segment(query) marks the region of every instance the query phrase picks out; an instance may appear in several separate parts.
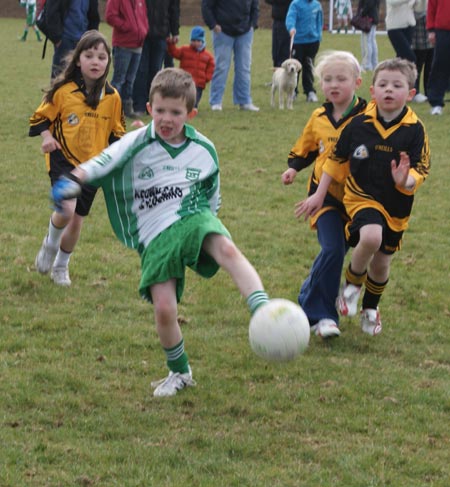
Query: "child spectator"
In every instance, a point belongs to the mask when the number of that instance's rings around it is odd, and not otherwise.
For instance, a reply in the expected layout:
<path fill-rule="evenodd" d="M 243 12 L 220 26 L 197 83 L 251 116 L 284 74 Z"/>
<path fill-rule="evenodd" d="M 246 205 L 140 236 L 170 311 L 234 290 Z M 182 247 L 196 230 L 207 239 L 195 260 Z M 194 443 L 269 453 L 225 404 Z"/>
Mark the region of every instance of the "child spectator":
<path fill-rule="evenodd" d="M 198 108 L 199 103 L 207 83 L 211 81 L 215 67 L 215 63 L 213 54 L 206 50 L 205 31 L 201 26 L 196 26 L 191 30 L 190 44 L 178 47 L 176 47 L 176 43 L 169 39 L 167 41 L 167 47 L 169 55 L 181 61 L 179 67 L 192 75 L 196 88 L 197 95 L 196 99 L 195 108 Z"/>
<path fill-rule="evenodd" d="M 321 3 L 317 0 L 293 0 L 289 7 L 286 19 L 286 27 L 291 37 L 294 37 L 293 44 L 293 57 L 300 61 L 302 65 L 302 70 L 301 74 L 303 90 L 308 102 L 317 102 L 318 100 L 314 86 L 314 73 L 313 75 L 315 57 L 318 53 L 322 37 L 323 23 L 323 13 Z"/>
<path fill-rule="evenodd" d="M 36 25 L 36 0 L 21 0 L 20 3 L 21 6 L 25 7 L 26 11 L 26 22 L 23 34 L 20 38 L 20 41 L 25 42 L 27 38 L 29 28 L 32 27 L 36 35 L 38 41 L 41 42 L 42 40 L 38 27 Z"/>
<path fill-rule="evenodd" d="M 143 43 L 148 32 L 147 4 L 143 1 L 127 0 L 108 0 L 106 7 L 105 15 L 107 23 L 112 26 L 113 65 L 114 69 L 113 75 L 111 83 L 118 91 L 121 97 L 125 116 L 131 118 L 135 118 L 132 96 L 134 82 L 140 61 Z"/>
<path fill-rule="evenodd" d="M 352 7 L 351 0 L 335 0 L 335 7 L 337 19 L 338 20 L 337 33 L 340 33 L 341 29 L 344 28 L 344 32 L 347 34 L 348 30 L 348 22 L 352 17 Z"/>
<path fill-rule="evenodd" d="M 319 190 L 322 178 L 329 178 L 323 171 L 323 166 L 341 132 L 354 116 L 364 110 L 366 102 L 356 96 L 355 92 L 361 83 L 361 70 L 358 62 L 353 54 L 343 51 L 333 51 L 322 54 L 317 64 L 316 71 L 324 95 L 327 101 L 313 112 L 301 135 L 290 152 L 288 159 L 289 168 L 282 175 L 283 184 L 292 184 L 298 172 L 313 164 L 313 169 L 308 184 L 308 199 L 297 203 L 295 213 L 298 218 L 302 215 L 310 216 L 310 227 L 317 230 L 317 236 L 321 249 L 314 262 L 308 277 L 301 286 L 298 301 L 308 317 L 313 332 L 323 338 L 339 336 L 339 318 L 335 304 L 338 295 L 343 263 L 347 248 L 344 231 L 347 219 L 342 201 L 344 184 L 335 182 L 329 185 L 328 190 L 322 195 Z"/>
<path fill-rule="evenodd" d="M 53 189 L 55 205 L 64 208 L 63 200 L 79 194 L 81 182 L 95 182 L 102 185 L 112 226 L 118 238 L 129 247 L 137 250 L 141 258 L 141 279 L 139 289 L 141 295 L 153 302 L 157 334 L 166 356 L 169 375 L 164 379 L 152 384 L 155 388 L 154 395 L 161 397 L 172 396 L 185 387 L 195 385 L 177 318 L 177 305 L 183 294 L 186 266 L 206 278 L 212 277 L 221 266 L 231 277 L 241 293 L 246 299 L 252 313 L 268 299 L 257 272 L 232 241 L 228 231 L 216 215 L 220 205 L 220 192 L 218 158 L 213 143 L 186 123 L 198 113 L 195 108 L 196 88 L 191 75 L 180 68 L 168 68 L 160 71 L 154 78 L 151 86 L 147 108 L 153 120 L 149 125 L 131 132 L 96 157 L 76 168 L 69 178 L 62 178 Z M 122 203 L 116 205 L 118 196 Z"/>
<path fill-rule="evenodd" d="M 52 186 L 62 174 L 68 173 L 75 167 L 100 151 L 123 135 L 125 131 L 123 121 L 121 100 L 117 91 L 106 81 L 111 61 L 110 49 L 105 37 L 96 30 L 86 32 L 81 38 L 72 54 L 68 55 L 66 68 L 58 77 L 54 79 L 42 102 L 30 119 L 30 136 L 42 135 L 42 151 L 45 155 L 46 164 Z M 71 254 L 79 238 L 84 217 L 88 215 L 97 190 L 92 186 L 84 185 L 78 198 L 69 201 L 67 213 L 52 212 L 47 233 L 35 261 L 36 270 L 44 275 L 51 271 L 51 278 L 56 285 L 71 286 L 68 267 Z"/>
<path fill-rule="evenodd" d="M 380 334 L 382 327 L 378 305 L 389 279 L 390 266 L 393 255 L 401 246 L 403 233 L 407 228 L 416 192 L 428 174 L 430 162 L 428 139 L 424 126 L 417 116 L 405 103 L 414 98 L 417 73 L 414 63 L 404 59 L 396 58 L 381 62 L 375 69 L 370 91 L 374 102 L 370 104 L 364 114 L 355 117 L 343 131 L 330 158 L 325 162 L 324 171 L 337 181 L 345 181 L 344 204 L 350 219 L 346 227 L 346 235 L 350 246 L 354 247 L 349 265 L 345 274 L 345 282 L 337 302 L 339 312 L 344 316 L 354 316 L 357 312 L 359 298 L 363 283 L 365 288 L 360 315 L 362 331 L 371 335 Z"/>

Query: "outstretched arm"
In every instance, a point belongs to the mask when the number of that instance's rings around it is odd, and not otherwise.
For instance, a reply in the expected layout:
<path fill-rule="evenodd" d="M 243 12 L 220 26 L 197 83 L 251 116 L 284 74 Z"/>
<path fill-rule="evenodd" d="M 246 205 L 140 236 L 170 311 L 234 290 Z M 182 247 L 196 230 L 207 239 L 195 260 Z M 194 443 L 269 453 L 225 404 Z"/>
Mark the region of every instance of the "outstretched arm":
<path fill-rule="evenodd" d="M 298 202 L 295 206 L 295 216 L 299 219 L 303 214 L 305 222 L 308 217 L 313 216 L 322 208 L 324 200 L 330 184 L 332 180 L 331 176 L 324 172 L 322 174 L 320 182 L 316 192 L 305 200 Z"/>

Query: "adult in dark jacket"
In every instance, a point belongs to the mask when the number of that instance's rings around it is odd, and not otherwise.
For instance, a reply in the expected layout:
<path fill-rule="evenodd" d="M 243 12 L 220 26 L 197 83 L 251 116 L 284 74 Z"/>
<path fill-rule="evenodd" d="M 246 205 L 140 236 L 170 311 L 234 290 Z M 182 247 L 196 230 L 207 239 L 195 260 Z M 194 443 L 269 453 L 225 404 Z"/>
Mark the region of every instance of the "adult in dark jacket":
<path fill-rule="evenodd" d="M 128 117 L 134 117 L 132 94 L 135 79 L 141 56 L 142 48 L 145 39 L 149 29 L 146 4 L 144 0 L 108 0 L 105 15 L 107 23 L 113 27 L 112 38 L 114 71 L 111 83 L 118 91 L 122 100 L 125 115 Z"/>
<path fill-rule="evenodd" d="M 82 35 L 88 30 L 94 29 L 98 29 L 100 20 L 98 8 L 98 0 L 46 0 L 45 8 L 47 23 L 49 27 L 48 38 L 54 45 L 54 54 L 52 62 L 52 68 L 51 75 L 54 79 L 62 70 L 64 59 L 67 54 L 75 48 Z"/>
<path fill-rule="evenodd" d="M 280 67 L 283 61 L 290 57 L 290 37 L 285 24 L 286 16 L 291 0 L 266 0 L 264 1 L 272 6 L 272 51 L 273 67 Z"/>
<path fill-rule="evenodd" d="M 162 68 L 166 52 L 166 39 L 169 38 L 171 42 L 177 43 L 179 39 L 180 15 L 180 0 L 146 0 L 149 30 L 144 42 L 139 65 L 134 84 L 133 91 L 133 101 L 135 114 L 140 117 L 146 113 L 146 104 L 148 100 L 149 90 L 152 81 L 157 72 Z"/>
<path fill-rule="evenodd" d="M 212 30 L 214 52 L 216 63 L 214 74 L 211 82 L 210 99 L 211 110 L 222 110 L 222 100 L 226 85 L 232 54 L 234 56 L 233 103 L 239 105 L 242 110 L 259 111 L 258 107 L 253 104 L 251 96 L 251 68 L 253 33 L 257 27 L 259 12 L 259 5 L 258 0 L 202 0 L 202 13 L 205 23 Z"/>

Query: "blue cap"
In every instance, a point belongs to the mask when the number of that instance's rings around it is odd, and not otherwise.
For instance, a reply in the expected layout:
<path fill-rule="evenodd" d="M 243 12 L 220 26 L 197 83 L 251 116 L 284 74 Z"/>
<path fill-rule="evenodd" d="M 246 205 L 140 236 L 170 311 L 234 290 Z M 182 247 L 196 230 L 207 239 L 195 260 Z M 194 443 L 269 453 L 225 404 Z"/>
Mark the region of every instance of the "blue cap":
<path fill-rule="evenodd" d="M 199 26 L 194 26 L 191 32 L 191 36 L 190 40 L 192 41 L 196 40 L 204 42 L 205 40 L 205 31 L 203 27 Z"/>

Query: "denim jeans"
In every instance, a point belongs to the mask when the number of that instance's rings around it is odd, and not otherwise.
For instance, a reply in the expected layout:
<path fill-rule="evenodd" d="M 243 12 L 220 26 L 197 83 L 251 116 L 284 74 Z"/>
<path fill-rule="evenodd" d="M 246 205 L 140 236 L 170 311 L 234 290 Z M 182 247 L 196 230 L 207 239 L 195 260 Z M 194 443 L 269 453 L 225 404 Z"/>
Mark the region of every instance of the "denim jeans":
<path fill-rule="evenodd" d="M 60 74 L 64 67 L 63 64 L 65 56 L 71 51 L 74 50 L 78 42 L 77 40 L 73 40 L 63 37 L 58 47 L 54 46 L 54 53 L 52 62 L 51 73 L 51 79 L 55 78 L 59 74 Z"/>
<path fill-rule="evenodd" d="M 113 63 L 114 71 L 111 83 L 118 91 L 123 101 L 126 100 L 131 99 L 132 95 L 133 86 L 140 60 L 141 54 L 130 49 L 115 46 L 113 49 Z"/>
<path fill-rule="evenodd" d="M 147 36 L 144 42 L 139 64 L 134 83 L 133 92 L 134 112 L 146 112 L 146 104 L 148 100 L 149 90 L 152 81 L 157 72 L 161 70 L 166 53 L 166 48 L 167 46 L 165 38 L 151 37 Z"/>
<path fill-rule="evenodd" d="M 222 32 L 218 33 L 213 32 L 213 45 L 216 65 L 211 83 L 209 101 L 211 105 L 221 104 L 225 89 L 231 62 L 232 53 L 234 57 L 233 104 L 252 104 L 251 93 L 251 67 L 253 35 L 253 29 L 250 29 L 247 33 L 234 37 L 226 35 Z"/>
<path fill-rule="evenodd" d="M 361 32 L 361 46 L 362 62 L 361 62 L 363 70 L 374 70 L 378 62 L 378 50 L 376 38 L 376 25 L 372 25 L 371 30 L 367 33 Z"/>
<path fill-rule="evenodd" d="M 450 65 L 448 57 L 448 54 L 450 50 L 450 30 L 436 30 L 436 41 L 434 51 L 434 55 L 429 80 L 427 94 L 429 102 L 432 107 L 437 106 L 444 106 L 444 99 L 445 93 L 449 86 L 450 76 Z"/>

